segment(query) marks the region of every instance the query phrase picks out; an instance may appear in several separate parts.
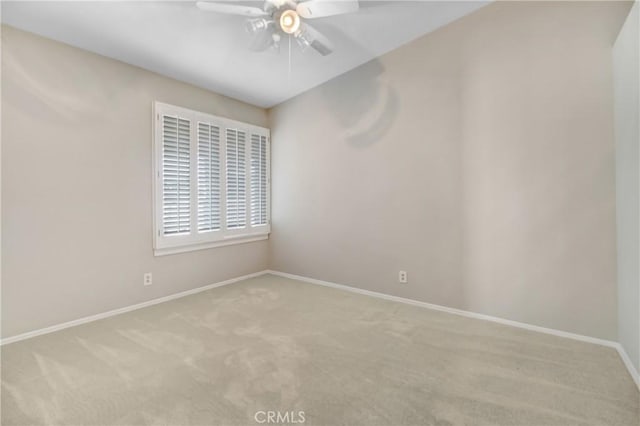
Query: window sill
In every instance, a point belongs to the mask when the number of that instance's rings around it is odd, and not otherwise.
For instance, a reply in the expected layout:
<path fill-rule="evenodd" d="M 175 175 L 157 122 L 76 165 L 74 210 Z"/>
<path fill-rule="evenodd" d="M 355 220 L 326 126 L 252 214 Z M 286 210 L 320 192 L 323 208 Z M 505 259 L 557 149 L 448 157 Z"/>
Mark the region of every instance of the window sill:
<path fill-rule="evenodd" d="M 186 245 L 182 246 L 161 248 L 154 249 L 154 257 L 163 256 L 176 254 L 194 251 L 214 248 L 247 243 L 265 240 L 267 240 L 269 236 L 268 234 L 264 234 L 260 235 L 255 235 L 236 238 L 226 240 Z"/>

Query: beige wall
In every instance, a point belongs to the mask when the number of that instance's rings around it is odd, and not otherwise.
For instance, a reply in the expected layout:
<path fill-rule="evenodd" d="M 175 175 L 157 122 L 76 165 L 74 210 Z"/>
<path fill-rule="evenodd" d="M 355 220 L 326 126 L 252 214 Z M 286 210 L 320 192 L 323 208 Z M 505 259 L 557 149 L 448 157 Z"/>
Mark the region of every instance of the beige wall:
<path fill-rule="evenodd" d="M 275 269 L 477 312 L 608 339 L 617 338 L 613 116 L 611 45 L 630 5 L 622 3 L 497 3 L 373 61 L 272 110 L 273 234 L 269 241 L 153 258 L 151 243 L 151 102 L 157 100 L 266 126 L 266 111 L 134 67 L 7 27 L 2 26 L 2 337 L 9 336 L 269 268 Z M 397 284 L 397 271 L 408 270 L 410 284 Z M 154 273 L 154 286 L 142 287 L 142 273 Z"/>
<path fill-rule="evenodd" d="M 258 271 L 267 268 L 267 241 L 155 258 L 152 249 L 151 134 L 151 104 L 156 100 L 264 126 L 267 122 L 267 111 L 109 59 L 8 27 L 2 26 L 2 336 L 6 337 Z M 142 287 L 143 272 L 153 272 L 154 285 Z"/>
<path fill-rule="evenodd" d="M 636 3 L 628 17 L 614 45 L 615 128 L 616 140 L 616 184 L 617 218 L 618 311 L 619 327 L 619 339 L 637 371 L 640 371 L 640 231 L 640 152 L 639 148 L 640 128 L 640 6 Z"/>
<path fill-rule="evenodd" d="M 498 2 L 279 106 L 270 111 L 273 143 L 272 150 L 273 233 L 270 242 L 270 268 L 604 339 L 617 339 L 616 288 L 614 159 L 611 56 L 613 40 L 630 6 L 626 3 L 560 2 L 524 3 Z M 409 272 L 409 285 L 397 284 L 397 273 L 401 268 Z"/>

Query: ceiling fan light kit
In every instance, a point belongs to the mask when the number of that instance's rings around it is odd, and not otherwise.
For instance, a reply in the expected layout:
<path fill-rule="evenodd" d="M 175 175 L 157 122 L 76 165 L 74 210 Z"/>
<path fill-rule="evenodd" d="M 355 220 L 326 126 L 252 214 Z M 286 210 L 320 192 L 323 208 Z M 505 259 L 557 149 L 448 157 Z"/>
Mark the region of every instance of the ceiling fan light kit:
<path fill-rule="evenodd" d="M 295 34 L 299 29 L 301 24 L 299 15 L 297 14 L 295 10 L 289 9 L 281 14 L 279 19 L 280 27 L 285 33 L 290 34 Z"/>
<path fill-rule="evenodd" d="M 246 30 L 254 36 L 254 40 L 251 44 L 251 50 L 262 51 L 271 48 L 279 51 L 279 42 L 283 36 L 293 37 L 304 52 L 310 47 L 325 57 L 334 51 L 332 44 L 328 38 L 303 20 L 321 18 L 348 13 L 356 12 L 359 8 L 358 0 L 344 0 L 336 2 L 335 0 L 265 0 L 263 8 L 243 6 L 222 1 L 198 1 L 196 6 L 202 10 L 218 13 L 249 17 L 245 25 Z"/>
<path fill-rule="evenodd" d="M 246 22 L 245 28 L 249 33 L 254 34 L 268 29 L 268 26 L 273 23 L 263 18 L 255 18 L 253 19 L 248 19 Z"/>

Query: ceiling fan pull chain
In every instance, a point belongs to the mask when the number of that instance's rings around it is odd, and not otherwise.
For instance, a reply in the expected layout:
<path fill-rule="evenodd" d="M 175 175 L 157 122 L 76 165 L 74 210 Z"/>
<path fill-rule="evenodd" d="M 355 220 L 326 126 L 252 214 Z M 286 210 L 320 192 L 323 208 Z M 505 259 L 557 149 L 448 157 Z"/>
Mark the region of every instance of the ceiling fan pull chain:
<path fill-rule="evenodd" d="M 288 37 L 288 80 L 290 86 L 291 80 L 291 37 Z"/>

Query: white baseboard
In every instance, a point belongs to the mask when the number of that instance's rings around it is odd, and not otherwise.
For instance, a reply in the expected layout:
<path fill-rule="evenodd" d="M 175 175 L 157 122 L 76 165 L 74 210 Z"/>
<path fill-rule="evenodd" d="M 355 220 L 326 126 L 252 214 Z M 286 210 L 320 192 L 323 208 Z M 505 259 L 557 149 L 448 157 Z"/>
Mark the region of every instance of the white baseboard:
<path fill-rule="evenodd" d="M 268 273 L 274 275 L 347 291 L 378 298 L 407 304 L 476 319 L 488 321 L 524 329 L 599 345 L 610 347 L 616 349 L 620 355 L 624 364 L 640 390 L 640 381 L 636 370 L 621 345 L 617 342 L 539 326 L 467 311 L 396 296 L 390 295 L 326 281 L 307 277 L 273 270 L 269 270 Z"/>
<path fill-rule="evenodd" d="M 640 390 L 640 377 L 623 347 L 617 342 L 577 334 L 481 314 L 381 293 L 293 274 L 270 270 L 266 270 L 245 275 L 220 282 L 166 296 L 126 307 L 120 308 L 56 325 L 1 339 L 0 345 L 8 344 L 72 327 L 158 304 L 234 283 L 266 274 L 270 274 L 283 277 L 351 292 L 378 298 L 458 315 L 497 323 L 557 336 L 605 346 L 616 349 L 635 383 Z"/>
<path fill-rule="evenodd" d="M 275 275 L 306 282 L 339 289 L 383 299 L 394 301 L 411 305 L 463 316 L 471 318 L 484 320 L 534 331 L 606 346 L 616 348 L 619 343 L 616 342 L 567 332 L 510 320 L 453 308 L 429 303 L 362 289 L 345 285 L 330 282 L 282 272 L 269 270 L 268 273 Z"/>
<path fill-rule="evenodd" d="M 162 297 L 136 304 L 85 317 L 59 324 L 36 330 L 5 338 L 0 340 L 0 345 L 9 344 L 41 335 L 50 333 L 68 328 L 102 319 L 143 308 L 198 293 L 215 288 L 225 286 L 240 281 L 260 276 L 269 272 L 267 271 L 261 271 L 259 272 L 245 275 L 220 282 L 189 290 Z"/>
<path fill-rule="evenodd" d="M 639 390 L 640 390 L 640 376 L 638 372 L 634 366 L 625 350 L 620 343 L 616 343 L 616 348 L 623 362 L 633 379 Z"/>

